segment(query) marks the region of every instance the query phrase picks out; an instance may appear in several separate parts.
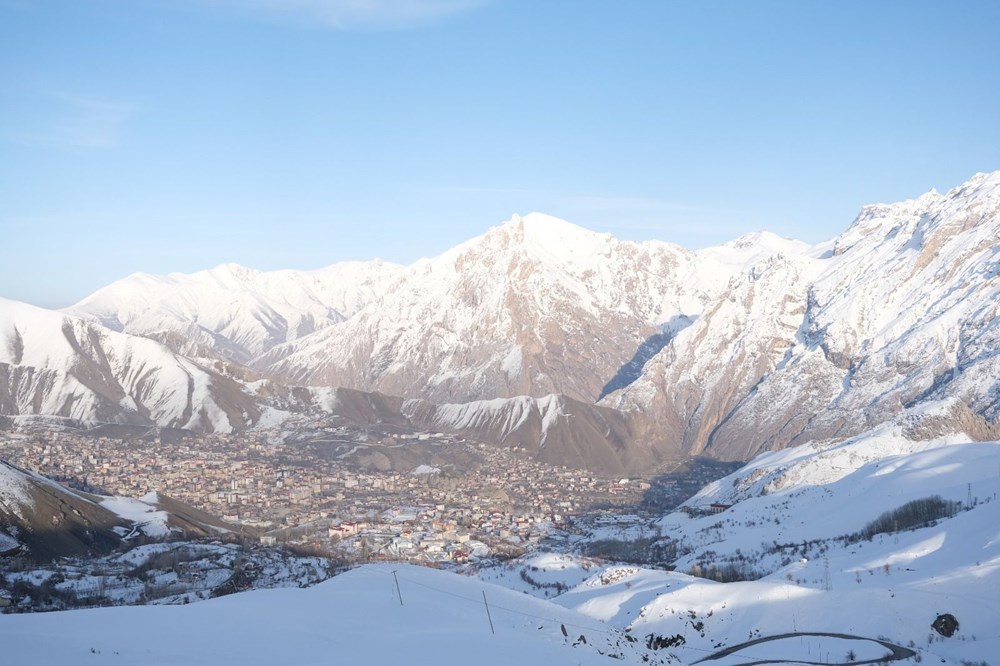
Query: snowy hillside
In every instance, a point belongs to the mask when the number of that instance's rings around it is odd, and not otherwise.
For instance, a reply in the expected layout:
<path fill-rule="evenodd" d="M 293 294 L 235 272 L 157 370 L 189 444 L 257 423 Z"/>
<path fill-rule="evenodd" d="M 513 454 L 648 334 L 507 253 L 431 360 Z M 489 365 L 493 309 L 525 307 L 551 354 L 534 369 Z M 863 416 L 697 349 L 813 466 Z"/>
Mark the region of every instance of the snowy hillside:
<path fill-rule="evenodd" d="M 236 383 L 150 340 L 112 331 L 90 321 L 0 298 L 0 415 L 53 415 L 88 423 L 103 422 L 153 424 L 212 432 L 230 432 L 255 421 L 260 414 L 257 406 Z"/>
<path fill-rule="evenodd" d="M 702 319 L 681 332 L 645 366 L 645 375 L 604 403 L 646 417 L 647 433 L 663 432 L 683 443 L 684 450 L 743 460 L 757 452 L 814 440 L 858 434 L 925 400 L 954 396 L 989 421 L 999 415 L 1000 395 L 995 379 L 1000 371 L 1000 310 L 1000 260 L 997 255 L 1000 232 L 1000 172 L 979 175 L 944 195 L 932 192 L 912 201 L 866 207 L 823 256 L 813 252 L 765 259 L 731 282 L 726 294 L 707 307 Z"/>
<path fill-rule="evenodd" d="M 914 436 L 923 423 L 949 408 L 942 404 L 842 443 L 819 443 L 762 455 L 740 470 L 706 487 L 680 510 L 661 519 L 650 535 L 675 571 L 652 570 L 632 565 L 599 565 L 591 558 L 553 554 L 533 555 L 516 564 L 484 569 L 480 576 L 546 598 L 641 637 L 654 635 L 686 664 L 719 654 L 707 663 L 729 666 L 770 659 L 778 663 L 849 663 L 885 657 L 897 646 L 901 656 L 912 650 L 914 660 L 950 664 L 993 662 L 1000 648 L 1000 456 L 1000 442 L 976 443 L 957 436 L 926 441 Z M 960 626 L 950 638 L 930 628 L 941 614 L 952 614 Z M 733 655 L 721 656 L 720 652 L 735 647 Z"/>
<path fill-rule="evenodd" d="M 369 262 L 347 262 L 312 271 L 285 270 L 262 272 L 235 264 L 226 264 L 193 274 L 172 273 L 164 277 L 139 273 L 105 287 L 65 311 L 68 313 L 95 319 L 111 329 L 159 339 L 186 355 L 216 355 L 244 363 L 281 343 L 285 343 L 344 320 L 381 295 L 403 270 L 401 266 L 376 260 Z"/>
<path fill-rule="evenodd" d="M 564 607 L 449 573 L 403 565 L 385 566 L 371 565 L 348 572 L 308 589 L 260 590 L 187 605 L 126 607 L 7 616 L 0 623 L 0 638 L 5 658 L 20 665 L 86 662 L 94 664 L 304 664 L 331 663 L 356 664 L 396 664 L 413 663 L 502 665 L 539 664 L 665 663 L 656 655 L 644 663 L 645 647 L 626 639 L 624 633 Z"/>

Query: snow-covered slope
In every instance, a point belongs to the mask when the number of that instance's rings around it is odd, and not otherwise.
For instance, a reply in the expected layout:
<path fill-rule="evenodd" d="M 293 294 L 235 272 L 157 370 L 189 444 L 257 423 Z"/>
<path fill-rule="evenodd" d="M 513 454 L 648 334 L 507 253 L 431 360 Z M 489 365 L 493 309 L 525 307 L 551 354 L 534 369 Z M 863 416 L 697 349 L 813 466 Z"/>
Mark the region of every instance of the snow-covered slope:
<path fill-rule="evenodd" d="M 157 539 L 176 534 L 194 538 L 230 532 L 232 527 L 219 519 L 171 498 L 152 492 L 138 499 L 96 495 L 71 489 L 41 475 L 0 460 L 0 554 L 13 550 L 39 562 L 45 562 L 60 557 L 93 555 L 100 552 L 109 552 L 137 535 Z"/>
<path fill-rule="evenodd" d="M 913 647 L 935 662 L 995 657 L 1000 644 L 996 628 L 1000 615 L 1000 544 L 1000 506 L 995 499 L 1000 486 L 1000 444 L 909 440 L 900 428 L 887 428 L 833 447 L 802 447 L 762 457 L 730 479 L 720 481 L 691 502 L 737 502 L 720 515 L 690 520 L 680 513 L 663 521 L 666 533 L 683 536 L 696 550 L 685 559 L 722 567 L 727 562 L 774 572 L 761 581 L 728 585 L 700 583 L 667 595 L 646 607 L 645 625 L 666 632 L 682 628 L 686 621 L 668 612 L 668 607 L 691 607 L 704 621 L 710 636 L 723 629 L 739 640 L 755 631 L 770 635 L 788 631 L 835 631 L 872 637 L 887 636 L 899 644 Z M 955 516 L 912 531 L 895 519 L 888 531 L 868 539 L 836 539 L 862 531 L 884 513 L 932 496 L 963 505 Z M 960 622 L 960 634 L 948 639 L 929 628 L 939 613 L 952 613 Z"/>
<path fill-rule="evenodd" d="M 65 312 L 95 319 L 111 329 L 154 338 L 187 355 L 218 355 L 244 363 L 279 344 L 298 338 L 350 317 L 369 302 L 378 298 L 403 270 L 401 266 L 376 260 L 369 262 L 347 262 L 312 271 L 283 270 L 264 272 L 233 264 L 226 264 L 192 274 L 175 273 L 159 276 L 138 273 L 101 289 L 70 308 Z"/>
<path fill-rule="evenodd" d="M 705 662 L 725 666 L 760 662 L 845 664 L 886 657 L 891 651 L 880 639 L 915 653 L 916 660 L 934 664 L 991 663 L 1000 649 L 1000 443 L 975 443 L 962 436 L 922 439 L 927 423 L 947 414 L 954 406 L 946 400 L 847 441 L 818 443 L 763 454 L 737 472 L 707 486 L 679 510 L 658 521 L 655 539 L 676 571 L 650 570 L 630 565 L 597 565 L 593 559 L 534 554 L 515 569 L 508 564 L 483 571 L 483 578 L 509 580 L 511 585 L 618 627 L 637 637 L 662 637 L 665 651 L 690 664 L 735 647 L 734 654 Z M 930 626 L 944 612 L 960 622 L 956 634 L 945 638 Z M 712 503 L 726 508 L 720 514 L 710 511 Z M 747 581 L 720 583 L 716 577 Z M 743 645 L 759 638 L 775 640 Z"/>
<path fill-rule="evenodd" d="M 435 405 L 421 400 L 409 400 L 402 405 L 402 411 L 412 424 L 424 430 L 454 433 L 476 440 L 524 449 L 539 460 L 553 464 L 600 471 L 607 474 L 636 473 L 662 460 L 666 452 L 655 451 L 637 442 L 627 421 L 621 413 L 559 395 L 550 395 L 539 398 L 522 397 L 465 403 Z"/>
<path fill-rule="evenodd" d="M 0 552 L 22 548 L 31 559 L 47 560 L 57 556 L 83 555 L 89 552 L 110 550 L 120 543 L 121 533 L 128 532 L 127 521 L 114 512 L 81 493 L 74 492 L 46 478 L 0 460 Z"/>
<path fill-rule="evenodd" d="M 152 424 L 214 432 L 229 432 L 255 421 L 259 415 L 258 407 L 235 382 L 171 351 L 159 343 L 143 338 L 115 332 L 91 321 L 0 298 L 0 415 L 53 415 L 88 423 L 103 422 Z"/>
<path fill-rule="evenodd" d="M 450 573 L 404 565 L 370 565 L 345 573 L 311 588 L 259 590 L 181 606 L 139 606 L 5 616 L 0 629 L 4 658 L 21 665 L 85 662 L 95 664 L 322 664 L 453 664 L 458 665 L 664 663 L 655 655 L 646 663 L 642 645 L 628 641 L 622 632 L 563 607 Z"/>
<path fill-rule="evenodd" d="M 386 297 L 344 322 L 273 350 L 254 365 L 295 383 L 343 386 L 442 401 L 460 401 L 558 393 L 592 402 L 647 340 L 667 329 L 671 334 L 698 315 L 721 290 L 739 261 L 733 257 L 770 251 L 766 243 L 747 242 L 747 246 L 699 258 L 682 248 L 661 242 L 624 242 L 539 213 L 513 219 L 439 256 L 412 265 Z"/>
<path fill-rule="evenodd" d="M 735 278 L 721 298 L 709 305 L 700 320 L 680 333 L 645 366 L 644 376 L 604 403 L 644 416 L 650 437 L 659 431 L 683 443 L 684 450 L 744 460 L 757 452 L 816 439 L 857 434 L 925 400 L 955 396 L 987 419 L 995 419 L 1000 409 L 1000 318 L 1000 172 L 979 175 L 944 195 L 931 192 L 913 201 L 866 207 L 825 256 L 810 252 L 766 258 Z"/>

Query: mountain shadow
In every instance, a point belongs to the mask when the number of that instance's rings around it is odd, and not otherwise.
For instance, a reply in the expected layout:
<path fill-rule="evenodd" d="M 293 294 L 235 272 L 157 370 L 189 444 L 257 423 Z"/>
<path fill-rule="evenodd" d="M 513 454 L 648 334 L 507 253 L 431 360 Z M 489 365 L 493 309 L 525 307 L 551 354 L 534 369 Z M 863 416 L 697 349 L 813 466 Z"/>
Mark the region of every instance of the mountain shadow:
<path fill-rule="evenodd" d="M 660 332 L 651 336 L 641 343 L 631 359 L 621 367 L 602 389 L 598 399 L 602 399 L 609 394 L 630 385 L 640 377 L 647 362 L 663 349 L 673 338 L 676 334 L 694 322 L 696 318 L 685 315 L 676 315 L 663 325 Z"/>

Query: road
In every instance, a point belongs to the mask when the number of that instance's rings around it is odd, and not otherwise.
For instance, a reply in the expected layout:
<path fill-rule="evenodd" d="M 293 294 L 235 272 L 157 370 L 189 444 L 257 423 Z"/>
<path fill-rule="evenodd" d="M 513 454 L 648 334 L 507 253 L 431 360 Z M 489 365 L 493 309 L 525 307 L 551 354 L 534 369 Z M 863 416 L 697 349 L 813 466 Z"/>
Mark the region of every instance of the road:
<path fill-rule="evenodd" d="M 693 663 L 698 664 L 727 657 L 751 646 L 772 641 L 805 636 L 827 637 L 850 640 L 860 640 L 874 642 L 879 644 L 891 651 L 890 655 L 864 661 L 842 662 L 812 662 L 794 658 L 788 660 L 774 659 L 766 659 L 747 662 L 739 666 L 754 666 L 766 664 L 779 664 L 793 662 L 797 664 L 808 664 L 818 666 L 855 666 L 907 659 L 916 655 L 916 651 L 883 640 L 844 634 L 820 632 L 794 632 L 760 638 L 749 641 L 722 650 Z"/>

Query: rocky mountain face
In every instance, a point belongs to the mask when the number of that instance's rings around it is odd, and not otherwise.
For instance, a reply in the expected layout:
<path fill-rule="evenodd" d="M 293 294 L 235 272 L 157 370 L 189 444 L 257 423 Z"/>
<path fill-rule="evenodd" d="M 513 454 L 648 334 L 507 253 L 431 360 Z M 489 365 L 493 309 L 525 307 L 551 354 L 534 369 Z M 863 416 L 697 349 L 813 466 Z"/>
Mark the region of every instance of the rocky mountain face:
<path fill-rule="evenodd" d="M 86 423 L 103 422 L 153 424 L 211 432 L 230 432 L 253 423 L 260 415 L 259 407 L 240 384 L 153 341 L 113 331 L 94 322 L 0 298 L 0 415 L 52 415 Z"/>
<path fill-rule="evenodd" d="M 374 307 L 365 308 L 349 320 L 272 350 L 252 364 L 261 372 L 289 383 L 338 386 L 450 402 L 557 393 L 593 403 L 651 342 L 660 345 L 704 310 L 743 260 L 789 241 L 768 235 L 747 246 L 726 247 L 704 258 L 671 244 L 623 242 L 542 214 L 518 217 L 434 259 L 415 263 Z"/>
<path fill-rule="evenodd" d="M 671 245 L 625 243 L 541 215 L 517 218 L 434 259 L 417 263 L 375 307 L 364 309 L 348 321 L 272 350 L 253 364 L 258 370 L 292 384 L 341 386 L 440 401 L 458 401 L 562 393 L 592 402 L 644 339 L 658 333 L 657 325 L 686 310 L 699 310 L 705 295 L 693 286 L 690 253 Z"/>
<path fill-rule="evenodd" d="M 53 414 L 86 421 L 137 422 L 213 431 L 237 429 L 258 422 L 261 404 L 316 406 L 316 395 L 331 399 L 325 407 L 527 448 L 546 460 L 617 470 L 641 470 L 673 454 L 701 454 L 744 460 L 764 450 L 859 433 L 930 400 L 950 399 L 963 406 L 965 416 L 941 427 L 991 429 L 1000 411 L 1000 305 L 1000 172 L 979 175 L 944 195 L 932 192 L 912 201 L 865 207 L 844 234 L 815 248 L 763 232 L 696 253 L 662 242 L 628 243 L 540 214 L 517 217 L 435 258 L 404 267 L 378 262 L 335 265 L 321 271 L 264 273 L 229 264 L 191 275 L 136 275 L 103 289 L 62 314 L 0 300 L 0 414 Z"/>
<path fill-rule="evenodd" d="M 997 316 L 1000 300 L 1000 173 L 982 174 L 943 195 L 931 192 L 913 201 L 865 207 L 849 229 L 829 244 L 826 253 L 768 259 L 733 280 L 726 294 L 710 306 L 697 323 L 680 333 L 645 366 L 644 376 L 603 403 L 634 414 L 645 437 L 675 439 L 686 451 L 736 459 L 813 440 L 849 436 L 869 429 L 927 400 L 955 398 L 988 421 L 995 420 L 1000 402 L 1000 321 Z"/>

